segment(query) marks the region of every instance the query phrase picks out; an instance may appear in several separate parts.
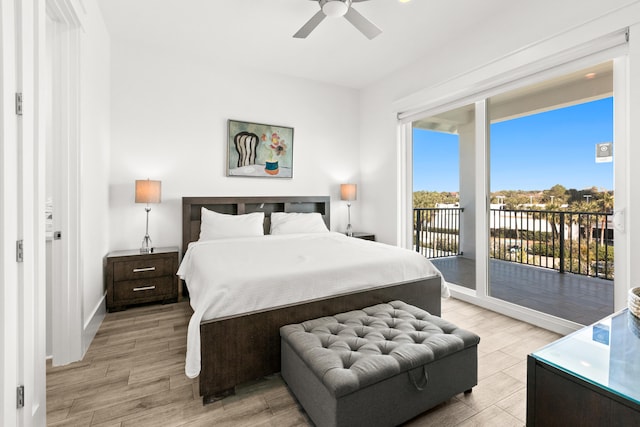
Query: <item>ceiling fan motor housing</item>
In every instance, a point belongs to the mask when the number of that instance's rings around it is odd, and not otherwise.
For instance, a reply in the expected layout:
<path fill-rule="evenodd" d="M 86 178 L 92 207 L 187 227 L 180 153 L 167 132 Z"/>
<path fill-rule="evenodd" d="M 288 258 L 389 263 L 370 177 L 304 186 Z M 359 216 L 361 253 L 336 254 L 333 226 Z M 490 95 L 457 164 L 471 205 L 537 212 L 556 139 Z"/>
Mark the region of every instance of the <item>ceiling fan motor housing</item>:
<path fill-rule="evenodd" d="M 361 2 L 367 0 L 312 0 L 318 3 L 321 10 L 317 11 L 293 36 L 295 38 L 306 38 L 327 16 L 332 17 L 343 17 L 348 21 L 359 31 L 370 40 L 378 36 L 382 31 L 374 24 L 358 12 L 358 11 L 351 7 L 353 2 Z"/>
<path fill-rule="evenodd" d="M 324 14 L 329 17 L 337 17 L 344 16 L 347 12 L 351 4 L 351 0 L 320 0 L 320 5 Z"/>

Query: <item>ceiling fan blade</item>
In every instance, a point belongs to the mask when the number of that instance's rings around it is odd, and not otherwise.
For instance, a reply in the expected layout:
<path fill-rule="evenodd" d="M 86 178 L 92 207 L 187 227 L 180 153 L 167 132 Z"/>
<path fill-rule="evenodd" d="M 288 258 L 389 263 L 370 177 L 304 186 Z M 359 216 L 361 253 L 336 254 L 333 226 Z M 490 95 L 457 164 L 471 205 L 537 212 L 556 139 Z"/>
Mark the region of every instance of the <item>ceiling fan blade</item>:
<path fill-rule="evenodd" d="M 323 21 L 326 16 L 321 9 L 306 23 L 292 36 L 295 38 L 305 38 Z"/>
<path fill-rule="evenodd" d="M 354 9 L 350 7 L 344 17 L 362 33 L 369 39 L 372 39 L 382 33 L 382 30 Z"/>

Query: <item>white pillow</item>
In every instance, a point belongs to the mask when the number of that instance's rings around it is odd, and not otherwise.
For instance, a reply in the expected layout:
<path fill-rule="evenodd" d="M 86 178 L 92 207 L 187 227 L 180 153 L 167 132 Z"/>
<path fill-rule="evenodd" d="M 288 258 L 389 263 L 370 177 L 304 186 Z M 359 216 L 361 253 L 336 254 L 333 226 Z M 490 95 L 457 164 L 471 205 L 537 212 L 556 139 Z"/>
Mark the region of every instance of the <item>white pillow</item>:
<path fill-rule="evenodd" d="M 239 215 L 221 214 L 201 207 L 201 225 L 199 241 L 211 240 L 235 237 L 264 236 L 264 212 L 258 212 Z"/>
<path fill-rule="evenodd" d="M 316 233 L 329 232 L 323 219 L 320 213 L 295 213 L 273 212 L 271 215 L 271 219 L 270 234 L 274 235 L 281 234 L 306 233 Z"/>

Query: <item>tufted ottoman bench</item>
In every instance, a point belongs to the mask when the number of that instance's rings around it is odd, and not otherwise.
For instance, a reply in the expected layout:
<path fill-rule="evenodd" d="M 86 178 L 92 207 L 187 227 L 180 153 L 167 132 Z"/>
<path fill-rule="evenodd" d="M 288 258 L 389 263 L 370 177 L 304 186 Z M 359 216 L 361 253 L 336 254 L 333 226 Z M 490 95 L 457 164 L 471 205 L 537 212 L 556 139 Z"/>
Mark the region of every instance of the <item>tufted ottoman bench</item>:
<path fill-rule="evenodd" d="M 423 310 L 400 301 L 394 301 L 358 310 L 284 326 L 280 330 L 282 352 L 281 375 L 316 426 L 393 426 L 408 420 L 461 392 L 469 392 L 477 383 L 477 347 L 479 337 Z"/>

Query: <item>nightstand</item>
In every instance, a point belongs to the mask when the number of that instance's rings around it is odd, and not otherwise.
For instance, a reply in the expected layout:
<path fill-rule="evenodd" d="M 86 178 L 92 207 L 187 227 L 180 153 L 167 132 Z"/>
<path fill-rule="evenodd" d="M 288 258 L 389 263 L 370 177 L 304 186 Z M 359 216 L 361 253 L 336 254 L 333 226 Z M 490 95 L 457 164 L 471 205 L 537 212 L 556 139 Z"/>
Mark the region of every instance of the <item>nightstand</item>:
<path fill-rule="evenodd" d="M 365 240 L 375 241 L 375 234 L 364 232 L 353 232 L 353 233 L 352 237 L 357 238 L 359 238 Z"/>
<path fill-rule="evenodd" d="M 105 261 L 105 277 L 107 289 L 107 298 L 106 307 L 109 312 L 122 310 L 131 305 L 153 302 L 159 302 L 166 303 L 178 301 L 178 279 L 177 273 L 179 258 L 179 247 L 167 247 L 165 248 L 154 248 L 152 253 L 142 253 L 138 250 L 115 251 L 107 254 Z"/>

